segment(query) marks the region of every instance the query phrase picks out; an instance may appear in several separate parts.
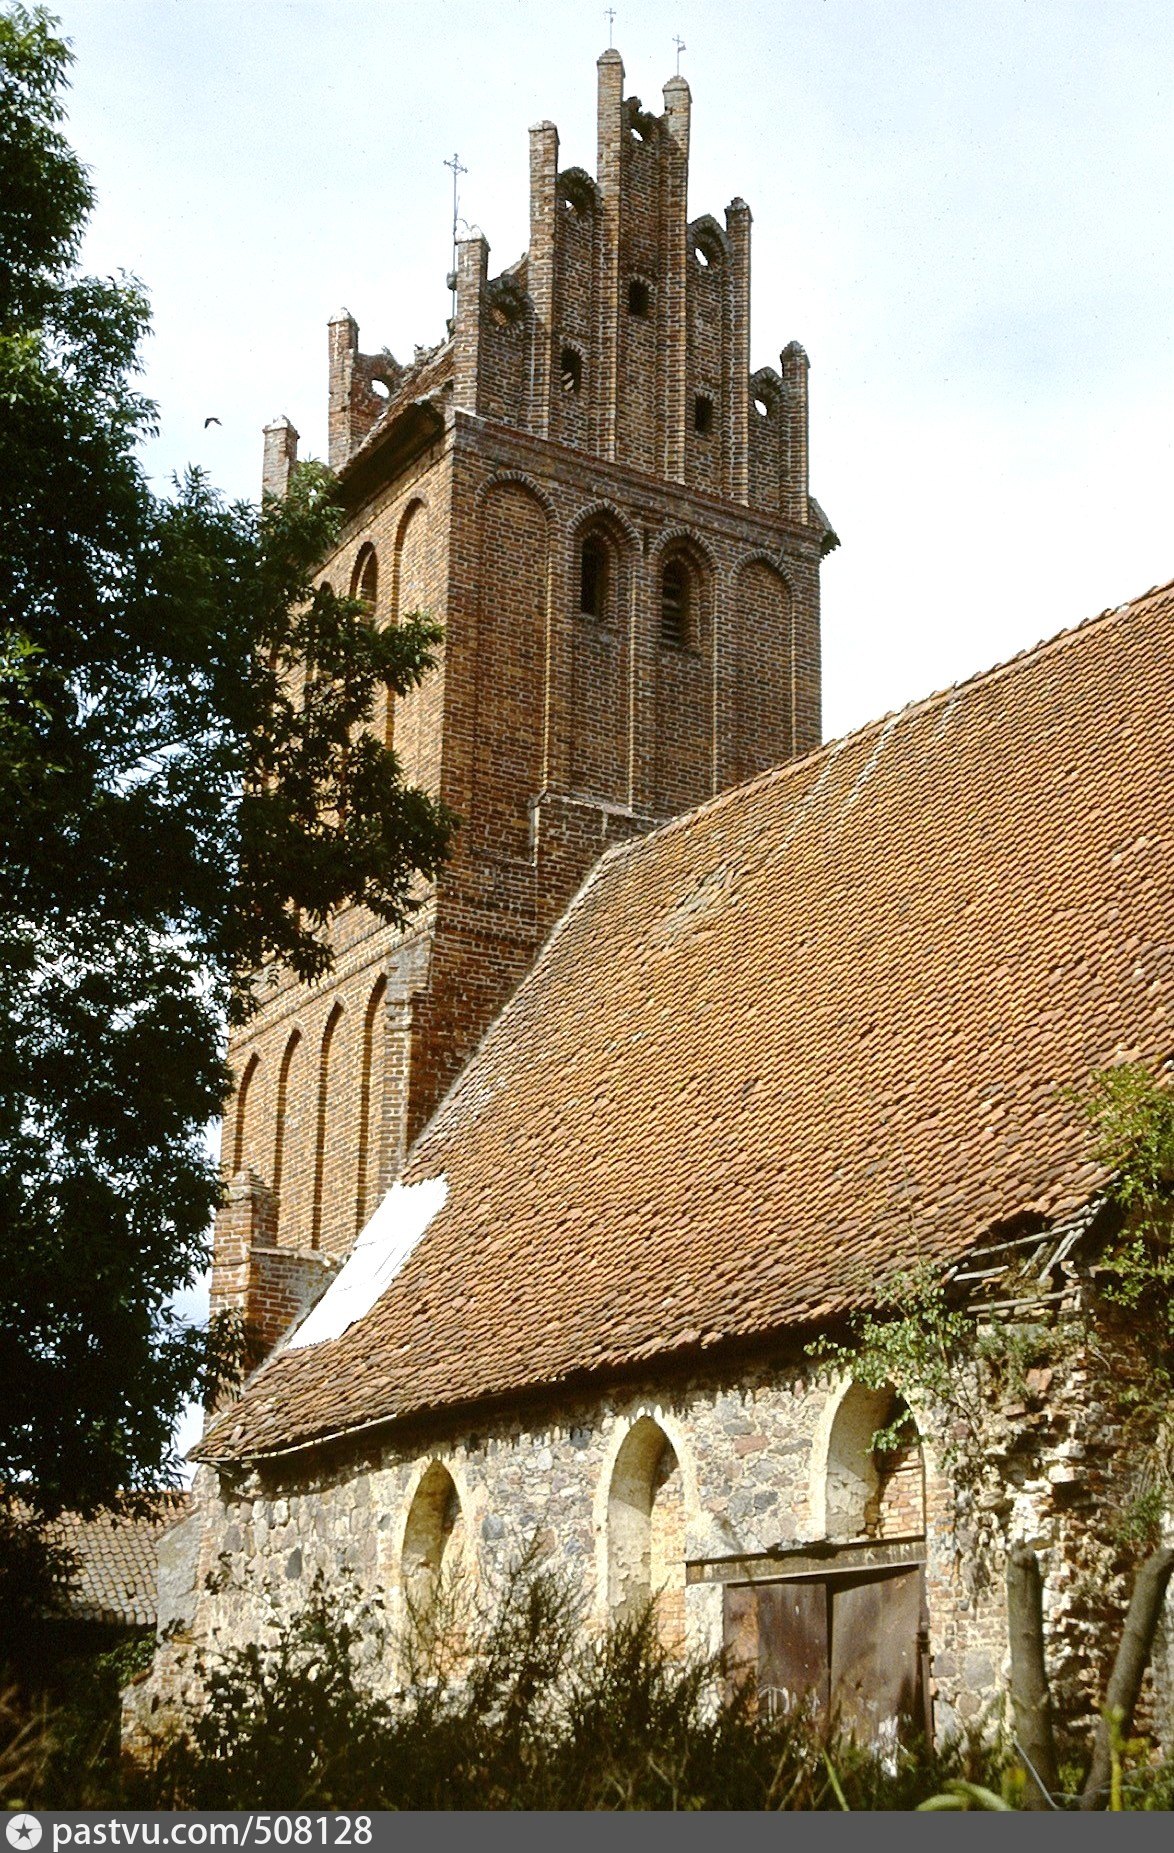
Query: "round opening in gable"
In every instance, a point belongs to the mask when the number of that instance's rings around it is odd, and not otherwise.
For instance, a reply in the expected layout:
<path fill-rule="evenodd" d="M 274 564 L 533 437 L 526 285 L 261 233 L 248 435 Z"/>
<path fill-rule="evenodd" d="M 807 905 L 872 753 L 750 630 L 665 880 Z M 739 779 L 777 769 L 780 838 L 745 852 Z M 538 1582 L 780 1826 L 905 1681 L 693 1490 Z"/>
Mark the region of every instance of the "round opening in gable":
<path fill-rule="evenodd" d="M 377 379 L 371 382 L 371 389 L 375 395 L 384 400 L 389 400 L 390 396 L 390 389 L 384 381 Z"/>
<path fill-rule="evenodd" d="M 769 417 L 770 411 L 770 407 L 767 401 L 760 397 L 755 397 L 753 401 L 755 411 L 760 416 L 764 418 Z"/>

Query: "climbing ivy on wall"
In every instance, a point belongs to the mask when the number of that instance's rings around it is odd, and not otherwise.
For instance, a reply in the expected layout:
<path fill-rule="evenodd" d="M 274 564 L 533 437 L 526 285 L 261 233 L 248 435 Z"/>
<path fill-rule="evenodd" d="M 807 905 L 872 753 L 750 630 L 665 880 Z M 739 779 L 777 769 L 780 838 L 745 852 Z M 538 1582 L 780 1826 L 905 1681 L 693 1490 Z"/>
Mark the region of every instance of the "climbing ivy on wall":
<path fill-rule="evenodd" d="M 1119 1427 L 1117 1454 L 1126 1478 L 1116 1530 L 1123 1544 L 1143 1549 L 1155 1543 L 1164 1517 L 1174 1510 L 1174 1221 L 1174 1088 L 1140 1064 L 1127 1064 L 1097 1073 L 1088 1088 L 1070 1096 L 1090 1130 L 1093 1158 L 1110 1173 L 1104 1196 L 1111 1220 L 1109 1233 L 1092 1269 L 1082 1333 L 1091 1367 L 1091 1385 Z"/>
<path fill-rule="evenodd" d="M 1142 1064 L 1103 1069 L 1067 1097 L 1089 1130 L 1089 1157 L 1108 1173 L 1092 1235 L 1092 1256 L 1078 1291 L 1060 1309 L 1043 1301 L 1039 1284 L 1010 1270 L 1000 1285 L 1015 1302 L 1015 1312 L 999 1313 L 968 1300 L 941 1267 L 922 1263 L 883 1282 L 873 1307 L 852 1319 L 846 1340 L 820 1338 L 810 1349 L 811 1357 L 847 1372 L 869 1389 L 894 1384 L 931 1423 L 935 1449 L 967 1508 L 984 1482 L 991 1492 L 988 1509 L 998 1511 L 998 1467 L 1017 1443 L 1016 1429 L 1041 1404 L 1056 1375 L 1080 1367 L 1086 1378 L 1085 1403 L 1096 1403 L 1116 1440 L 1115 1459 L 1121 1483 L 1113 1531 L 1129 1555 L 1152 1546 L 1164 1515 L 1174 1508 L 1174 1258 L 1171 1241 L 1174 1202 L 1174 1090 Z M 874 1436 L 874 1447 L 891 1448 L 901 1437 L 885 1429 Z"/>

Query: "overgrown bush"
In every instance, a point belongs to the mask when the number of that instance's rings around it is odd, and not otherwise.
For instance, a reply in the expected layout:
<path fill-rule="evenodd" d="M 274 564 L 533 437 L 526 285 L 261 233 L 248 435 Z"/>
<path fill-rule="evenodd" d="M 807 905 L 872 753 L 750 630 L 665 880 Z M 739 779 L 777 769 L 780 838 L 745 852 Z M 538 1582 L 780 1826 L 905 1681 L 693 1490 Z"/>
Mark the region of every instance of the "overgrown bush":
<path fill-rule="evenodd" d="M 65 1644 L 48 1629 L 42 1635 L 42 1659 L 36 1681 L 13 1679 L 0 1685 L 0 1809 L 41 1804 L 67 1808 L 99 1808 L 115 1805 L 120 1789 L 120 1704 L 122 1687 L 150 1662 L 155 1642 L 150 1635 L 133 1637 L 113 1648 L 97 1649 L 77 1643 Z"/>
<path fill-rule="evenodd" d="M 935 1797 L 937 1806 L 981 1807 L 983 1790 L 1013 1808 L 1023 1801 L 1023 1775 L 1008 1746 L 977 1733 L 930 1749 L 918 1743 L 880 1757 L 829 1731 L 805 1709 L 779 1716 L 759 1709 L 752 1687 L 733 1689 L 722 1657 L 679 1659 L 661 1644 L 655 1608 L 595 1639 L 583 1627 L 580 1606 L 563 1581 L 528 1558 L 516 1569 L 492 1612 L 480 1613 L 450 1589 L 426 1615 L 415 1614 L 395 1646 L 401 1684 L 388 1696 L 373 1690 L 372 1669 L 390 1649 L 377 1613 L 318 1583 L 299 1615 L 270 1629 L 268 1641 L 201 1657 L 207 1703 L 183 1733 L 159 1742 L 146 1762 L 119 1767 L 97 1711 L 83 1703 L 36 1717 L 0 1697 L 0 1799 L 8 1805 L 160 1808 L 326 1808 L 586 1810 L 909 1810 Z M 1153 1768 L 1148 1744 L 1122 1745 L 1120 1795 L 1126 1808 L 1166 1808 L 1174 1794 L 1174 1764 Z M 105 1659 L 94 1675 L 103 1692 L 121 1669 Z"/>
<path fill-rule="evenodd" d="M 834 1735 L 829 1741 L 807 1711 L 772 1716 L 760 1710 L 749 1686 L 732 1691 L 721 1657 L 678 1659 L 661 1645 L 654 1608 L 594 1640 L 585 1633 L 575 1599 L 557 1577 L 529 1561 L 518 1567 L 489 1617 L 448 1602 L 443 1621 L 415 1616 L 398 1648 L 405 1679 L 393 1697 L 378 1696 L 368 1684 L 367 1657 L 386 1648 L 378 1630 L 361 1633 L 319 1583 L 300 1616 L 276 1629 L 270 1646 L 249 1645 L 203 1661 L 208 1704 L 187 1730 L 127 1781 L 128 1802 L 164 1807 L 359 1807 L 407 1809 L 907 1809 L 957 1775 L 998 1784 L 1002 1772 L 994 1753 L 955 1743 L 936 1754 L 918 1746 L 881 1760 Z"/>

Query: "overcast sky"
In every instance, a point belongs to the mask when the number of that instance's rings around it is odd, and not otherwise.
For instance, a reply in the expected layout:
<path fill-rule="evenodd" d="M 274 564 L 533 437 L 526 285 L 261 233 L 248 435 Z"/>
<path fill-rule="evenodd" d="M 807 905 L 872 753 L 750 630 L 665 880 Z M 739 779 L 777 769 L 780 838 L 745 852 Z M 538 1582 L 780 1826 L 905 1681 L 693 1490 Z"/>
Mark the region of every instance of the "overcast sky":
<path fill-rule="evenodd" d="M 844 543 L 824 568 L 825 730 L 832 735 L 981 668 L 1173 573 L 1174 136 L 1170 130 L 1174 7 L 1170 0 L 769 0 L 732 6 L 643 0 L 615 9 L 628 89 L 658 108 L 679 33 L 694 100 L 690 213 L 715 212 L 740 193 L 754 209 L 752 365 L 772 364 L 793 337 L 811 354 L 812 486 Z M 364 347 L 405 354 L 441 337 L 447 308 L 451 153 L 467 164 L 460 212 L 488 235 L 494 270 L 519 256 L 527 238 L 527 126 L 543 116 L 559 124 L 562 163 L 594 167 L 594 63 L 609 34 L 603 9 L 577 0 L 438 0 L 59 0 L 76 52 L 70 131 L 99 189 L 87 264 L 137 272 L 155 304 L 146 380 L 163 421 L 149 464 L 159 478 L 193 460 L 234 496 L 257 494 L 261 425 L 286 412 L 317 455 L 325 448 L 325 321 L 343 304 L 359 319 Z"/>

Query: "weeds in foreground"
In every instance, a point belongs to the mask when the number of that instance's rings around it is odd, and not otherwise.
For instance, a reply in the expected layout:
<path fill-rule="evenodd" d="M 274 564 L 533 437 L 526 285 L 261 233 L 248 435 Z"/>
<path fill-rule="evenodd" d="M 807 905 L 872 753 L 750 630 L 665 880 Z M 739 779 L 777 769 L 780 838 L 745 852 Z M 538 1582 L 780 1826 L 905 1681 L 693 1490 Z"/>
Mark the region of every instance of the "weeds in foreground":
<path fill-rule="evenodd" d="M 721 1657 L 680 1659 L 661 1644 L 655 1608 L 593 1639 L 568 1588 L 531 1558 L 516 1569 L 489 1614 L 445 1594 L 390 1644 L 378 1617 L 317 1584 L 300 1614 L 270 1629 L 267 1641 L 203 1657 L 204 1708 L 181 1734 L 160 1742 L 146 1764 L 95 1763 L 83 1732 L 68 1733 L 52 1715 L 14 1745 L 8 1798 L 29 1804 L 153 1808 L 385 1808 L 405 1810 L 895 1810 L 1018 1806 L 1023 1778 L 1010 1750 L 976 1736 L 931 1749 L 920 1743 L 878 1756 L 823 1728 L 805 1709 L 770 1715 L 748 1685 L 733 1689 Z M 1123 1747 L 1122 1807 L 1168 1806 L 1174 1768 L 1151 1769 L 1133 1744 Z M 372 1672 L 385 1672 L 393 1646 L 399 1686 L 378 1691 Z"/>
<path fill-rule="evenodd" d="M 954 1780 L 1001 1785 L 1003 1761 L 976 1741 L 932 1751 L 920 1745 L 879 1758 L 844 1739 L 828 1738 L 806 1710 L 769 1716 L 748 1685 L 732 1689 L 722 1658 L 678 1658 L 661 1643 L 654 1608 L 594 1639 L 584 1630 L 578 1603 L 565 1584 L 531 1557 L 517 1567 L 489 1610 L 478 1612 L 452 1590 L 412 1617 L 394 1650 L 402 1681 L 390 1696 L 371 1690 L 370 1664 L 388 1654 L 388 1642 L 370 1615 L 359 1628 L 319 1583 L 298 1618 L 274 1629 L 271 1645 L 233 1649 L 203 1666 L 208 1703 L 185 1734 L 162 1747 L 151 1767 L 127 1777 L 127 1800 L 137 1806 L 547 1810 L 841 1810 L 910 1809 Z"/>

